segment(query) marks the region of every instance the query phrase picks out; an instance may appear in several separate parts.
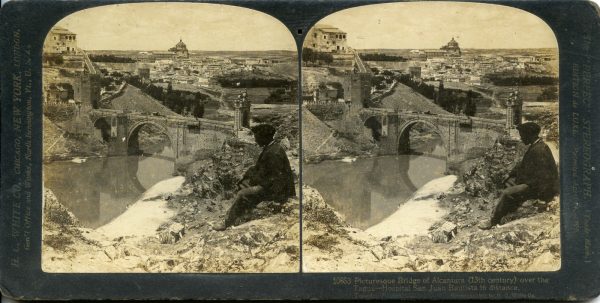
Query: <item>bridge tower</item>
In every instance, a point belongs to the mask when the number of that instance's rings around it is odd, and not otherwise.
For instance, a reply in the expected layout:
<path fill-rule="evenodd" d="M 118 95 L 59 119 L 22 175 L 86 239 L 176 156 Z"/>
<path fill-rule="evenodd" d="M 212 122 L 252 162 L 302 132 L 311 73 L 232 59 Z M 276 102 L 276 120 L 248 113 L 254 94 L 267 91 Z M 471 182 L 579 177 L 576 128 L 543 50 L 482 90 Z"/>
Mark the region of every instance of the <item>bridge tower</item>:
<path fill-rule="evenodd" d="M 98 108 L 98 103 L 100 99 L 100 76 L 97 74 L 93 74 L 83 73 L 78 79 L 77 84 L 75 87 L 74 98 L 81 103 L 82 107 Z"/>
<path fill-rule="evenodd" d="M 351 106 L 354 110 L 358 110 L 366 107 L 366 106 L 370 100 L 371 82 L 371 73 L 351 73 Z"/>

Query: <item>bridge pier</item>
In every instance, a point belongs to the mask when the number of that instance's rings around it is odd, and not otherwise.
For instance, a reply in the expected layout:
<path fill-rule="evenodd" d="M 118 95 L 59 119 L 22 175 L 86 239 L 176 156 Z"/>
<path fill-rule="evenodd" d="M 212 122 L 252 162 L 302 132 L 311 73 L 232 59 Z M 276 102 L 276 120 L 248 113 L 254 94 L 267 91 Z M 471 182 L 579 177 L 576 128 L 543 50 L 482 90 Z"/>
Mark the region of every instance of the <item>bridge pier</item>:
<path fill-rule="evenodd" d="M 128 147 L 127 133 L 128 129 L 128 119 L 126 115 L 115 115 L 110 117 L 110 135 L 108 143 L 108 156 L 124 156 L 128 155 L 129 148 Z"/>

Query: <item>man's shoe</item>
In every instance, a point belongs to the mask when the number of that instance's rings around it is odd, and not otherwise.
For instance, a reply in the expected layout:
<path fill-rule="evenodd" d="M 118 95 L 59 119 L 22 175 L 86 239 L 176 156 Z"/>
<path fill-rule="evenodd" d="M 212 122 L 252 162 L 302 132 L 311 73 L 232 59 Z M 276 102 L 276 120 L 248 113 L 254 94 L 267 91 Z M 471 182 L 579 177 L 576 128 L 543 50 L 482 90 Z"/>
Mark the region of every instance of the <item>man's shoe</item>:
<path fill-rule="evenodd" d="M 215 231 L 223 231 L 227 229 L 227 225 L 223 222 L 219 222 L 221 223 L 218 223 L 212 226 L 212 229 Z"/>
<path fill-rule="evenodd" d="M 493 226 L 491 222 L 492 221 L 487 220 L 483 222 L 478 225 L 478 228 L 482 230 L 488 230 L 492 228 Z"/>

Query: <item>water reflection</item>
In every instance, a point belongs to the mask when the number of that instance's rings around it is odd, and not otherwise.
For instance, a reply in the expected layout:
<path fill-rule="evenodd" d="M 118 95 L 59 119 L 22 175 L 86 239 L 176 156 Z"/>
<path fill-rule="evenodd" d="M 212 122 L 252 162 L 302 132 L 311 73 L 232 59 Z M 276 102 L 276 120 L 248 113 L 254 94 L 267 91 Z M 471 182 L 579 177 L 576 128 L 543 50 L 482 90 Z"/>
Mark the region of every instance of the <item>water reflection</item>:
<path fill-rule="evenodd" d="M 44 165 L 44 186 L 52 190 L 60 202 L 68 208 L 77 218 L 83 226 L 94 228 L 104 225 L 125 211 L 128 205 L 136 201 L 145 190 L 162 180 L 172 177 L 174 163 L 165 157 L 160 158 L 154 157 L 148 157 L 140 155 L 91 159 L 79 164 L 68 161 L 55 162 Z"/>
<path fill-rule="evenodd" d="M 323 195 L 324 199 L 340 213 L 345 216 L 347 222 L 354 227 L 365 229 L 378 223 L 395 211 L 401 203 L 407 201 L 415 191 L 429 181 L 443 176 L 446 169 L 446 159 L 435 154 L 443 153 L 443 148 L 439 147 L 431 149 L 434 155 L 407 155 L 387 156 L 364 159 L 359 159 L 351 164 L 339 161 L 327 161 L 317 164 L 303 165 L 303 182 L 315 188 Z"/>

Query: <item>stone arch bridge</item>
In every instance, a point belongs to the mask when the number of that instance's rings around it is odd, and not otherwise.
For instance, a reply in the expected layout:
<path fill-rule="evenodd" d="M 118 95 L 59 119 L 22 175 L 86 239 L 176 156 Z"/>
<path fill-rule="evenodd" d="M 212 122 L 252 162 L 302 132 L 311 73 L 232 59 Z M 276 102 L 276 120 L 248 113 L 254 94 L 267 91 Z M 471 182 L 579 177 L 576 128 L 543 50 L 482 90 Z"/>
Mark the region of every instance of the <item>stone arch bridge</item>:
<path fill-rule="evenodd" d="M 174 161 L 199 149 L 217 149 L 222 145 L 226 138 L 234 135 L 234 123 L 197 118 L 193 118 L 173 115 L 169 116 L 119 110 L 101 109 L 94 109 L 89 111 L 89 116 L 94 128 L 96 135 L 101 136 L 104 141 L 108 143 L 108 156 L 117 156 L 139 154 L 139 132 L 144 125 L 152 125 L 157 130 L 168 137 L 174 152 Z"/>
<path fill-rule="evenodd" d="M 440 136 L 446 151 L 448 162 L 462 161 L 471 149 L 484 148 L 493 146 L 497 139 L 507 134 L 506 123 L 502 120 L 495 120 L 449 114 L 445 115 L 413 112 L 374 108 L 362 108 L 358 114 L 364 126 L 373 129 L 378 136 L 379 145 L 381 154 L 396 154 L 410 152 L 410 142 L 409 131 L 415 125 L 421 123 L 428 125 Z"/>

